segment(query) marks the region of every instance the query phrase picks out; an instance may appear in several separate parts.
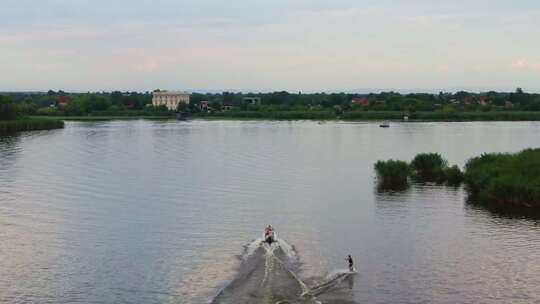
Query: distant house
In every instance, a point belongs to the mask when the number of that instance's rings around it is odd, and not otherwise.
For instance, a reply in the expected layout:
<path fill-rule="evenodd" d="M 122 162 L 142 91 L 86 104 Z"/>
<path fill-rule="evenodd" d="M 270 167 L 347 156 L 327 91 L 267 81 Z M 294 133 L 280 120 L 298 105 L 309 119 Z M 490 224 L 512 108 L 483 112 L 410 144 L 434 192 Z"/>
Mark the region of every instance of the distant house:
<path fill-rule="evenodd" d="M 505 105 L 504 107 L 508 109 L 514 108 L 512 107 L 514 106 L 512 102 L 509 101 L 505 101 Z"/>
<path fill-rule="evenodd" d="M 57 99 L 57 103 L 58 107 L 64 107 L 68 105 L 72 100 L 72 98 L 68 96 L 58 96 Z"/>
<path fill-rule="evenodd" d="M 155 107 L 162 106 L 166 106 L 168 110 L 177 110 L 179 103 L 190 104 L 190 93 L 186 92 L 176 91 L 167 91 L 163 90 L 159 91 L 157 90 L 152 93 L 152 105 Z"/>
<path fill-rule="evenodd" d="M 489 98 L 486 96 L 480 96 L 478 100 L 478 104 L 483 105 L 481 106 L 485 106 L 489 104 L 490 102 Z"/>
<path fill-rule="evenodd" d="M 351 104 L 355 105 L 364 106 L 369 106 L 369 102 L 368 98 L 364 97 L 356 97 L 351 100 Z"/>
<path fill-rule="evenodd" d="M 228 111 L 233 109 L 234 108 L 233 104 L 228 102 L 224 102 L 222 105 L 221 109 L 224 111 Z"/>
<path fill-rule="evenodd" d="M 468 96 L 464 98 L 463 101 L 464 104 L 472 104 L 474 101 L 474 97 L 470 96 Z"/>
<path fill-rule="evenodd" d="M 261 98 L 259 97 L 244 97 L 243 99 L 243 103 L 246 104 L 257 105 L 261 104 Z"/>
<path fill-rule="evenodd" d="M 210 109 L 210 102 L 208 101 L 201 101 L 199 107 L 201 111 L 206 112 Z"/>

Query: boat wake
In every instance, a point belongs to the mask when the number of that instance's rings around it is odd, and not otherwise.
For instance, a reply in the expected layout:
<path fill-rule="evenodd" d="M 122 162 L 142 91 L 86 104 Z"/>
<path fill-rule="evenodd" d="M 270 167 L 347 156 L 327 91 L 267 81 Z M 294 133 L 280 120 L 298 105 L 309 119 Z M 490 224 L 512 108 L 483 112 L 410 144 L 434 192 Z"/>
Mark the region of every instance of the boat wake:
<path fill-rule="evenodd" d="M 288 303 L 352 303 L 352 295 L 350 291 L 352 287 L 352 272 L 347 271 L 337 271 L 322 279 L 311 278 L 312 284 L 306 284 L 302 278 L 298 275 L 301 263 L 293 247 L 279 238 L 273 245 L 269 245 L 261 239 L 257 239 L 246 246 L 236 275 L 232 281 L 213 299 L 211 303 L 233 303 L 237 304 L 248 303 L 283 304 Z M 349 293 L 344 295 L 338 290 L 343 289 L 344 281 L 348 281 Z M 331 293 L 337 291 L 337 298 Z M 321 300 L 325 297 L 329 300 Z"/>

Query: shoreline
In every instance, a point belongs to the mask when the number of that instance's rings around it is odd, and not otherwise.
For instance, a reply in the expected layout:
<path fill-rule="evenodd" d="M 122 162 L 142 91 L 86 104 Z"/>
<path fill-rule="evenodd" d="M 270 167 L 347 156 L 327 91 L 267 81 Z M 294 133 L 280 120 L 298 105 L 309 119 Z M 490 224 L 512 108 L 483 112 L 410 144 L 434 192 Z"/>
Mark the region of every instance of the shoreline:
<path fill-rule="evenodd" d="M 137 120 L 141 119 L 156 120 L 168 120 L 175 119 L 175 116 L 146 116 L 142 115 L 126 116 L 121 116 L 113 115 L 109 116 L 105 115 L 93 116 L 58 116 L 38 115 L 34 115 L 30 118 L 39 118 L 49 120 L 75 121 L 96 121 L 119 120 Z"/>
<path fill-rule="evenodd" d="M 409 120 L 404 120 L 404 116 L 403 112 L 393 111 L 370 111 L 346 112 L 340 115 L 330 112 L 300 112 L 292 111 L 270 112 L 232 111 L 230 112 L 222 112 L 210 114 L 206 113 L 195 113 L 188 119 L 218 120 L 267 120 L 276 121 L 299 120 L 328 121 L 383 121 L 432 122 L 464 122 L 487 121 L 540 121 L 540 112 L 526 112 L 520 111 L 510 112 L 458 112 L 454 113 L 434 112 L 417 112 L 407 115 Z M 80 116 L 56 116 L 34 115 L 29 118 L 34 119 L 72 121 L 95 121 L 118 120 L 137 120 L 141 119 L 154 120 L 172 120 L 176 119 L 175 115 L 160 116 L 138 115 L 128 116 L 112 115 Z"/>
<path fill-rule="evenodd" d="M 29 117 L 31 118 L 23 118 L 19 119 L 11 120 L 0 121 L 0 133 L 1 135 L 19 132 L 24 131 L 34 131 L 45 130 L 60 129 L 64 128 L 64 121 L 59 119 L 48 119 Z"/>
<path fill-rule="evenodd" d="M 540 121 L 540 112 L 524 112 L 520 111 L 510 112 L 457 112 L 453 113 L 437 112 L 417 112 L 407 115 L 399 111 L 354 111 L 337 114 L 330 112 L 285 112 L 252 112 L 244 111 L 242 112 L 224 112 L 212 114 L 195 114 L 192 118 L 216 119 L 239 120 L 251 119 L 256 120 L 305 120 L 328 121 L 397 121 L 420 122 L 463 122 L 486 121 Z M 408 120 L 404 120 L 404 116 L 408 116 Z"/>

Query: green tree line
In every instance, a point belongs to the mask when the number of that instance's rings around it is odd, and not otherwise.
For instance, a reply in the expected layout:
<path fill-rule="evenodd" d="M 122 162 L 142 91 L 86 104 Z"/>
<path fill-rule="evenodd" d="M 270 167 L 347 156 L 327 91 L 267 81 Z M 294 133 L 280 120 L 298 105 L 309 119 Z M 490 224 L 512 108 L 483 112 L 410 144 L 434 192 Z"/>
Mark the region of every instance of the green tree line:
<path fill-rule="evenodd" d="M 445 113 L 507 111 L 540 111 L 540 94 L 534 93 L 528 93 L 519 88 L 512 92 L 497 92 L 493 91 L 478 93 L 462 91 L 453 93 L 441 92 L 437 94 L 423 93 L 412 93 L 404 94 L 397 92 L 384 92 L 364 94 L 344 93 L 292 93 L 285 91 L 262 93 L 244 92 L 200 93 L 194 92 L 191 96 L 191 104 L 180 110 L 195 113 L 201 111 L 201 105 L 203 101 L 208 102 L 211 110 L 217 112 L 231 108 L 235 111 L 263 112 L 331 110 L 339 114 L 346 112 L 360 112 L 364 111 L 381 112 L 390 111 L 407 113 L 424 112 L 441 112 Z M 73 93 L 49 90 L 48 92 L 34 93 L 2 93 L 12 98 L 21 111 L 28 114 L 75 115 L 87 115 L 95 112 L 158 111 L 167 112 L 164 107 L 156 109 L 147 106 L 152 102 L 152 92 L 125 92 L 115 91 L 111 92 Z M 261 104 L 251 104 L 244 102 L 244 97 L 260 97 Z M 363 102 L 351 102 L 358 98 Z"/>

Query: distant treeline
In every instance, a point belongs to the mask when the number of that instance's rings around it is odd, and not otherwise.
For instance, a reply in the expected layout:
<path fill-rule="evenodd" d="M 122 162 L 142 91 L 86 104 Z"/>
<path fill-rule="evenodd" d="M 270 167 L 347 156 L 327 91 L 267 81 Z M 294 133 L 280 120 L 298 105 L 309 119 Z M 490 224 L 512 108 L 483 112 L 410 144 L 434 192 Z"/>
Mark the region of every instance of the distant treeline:
<path fill-rule="evenodd" d="M 230 117 L 234 116 L 269 117 L 277 115 L 253 114 L 257 112 L 282 112 L 331 111 L 347 119 L 363 119 L 362 111 L 381 112 L 398 112 L 410 114 L 417 112 L 437 112 L 450 114 L 460 112 L 523 111 L 540 111 L 540 94 L 525 92 L 519 88 L 512 92 L 497 92 L 493 91 L 478 93 L 461 91 L 453 93 L 441 92 L 437 94 L 421 93 L 402 94 L 397 92 L 385 92 L 365 94 L 339 93 L 290 93 L 285 91 L 265 93 L 237 93 L 233 92 L 213 93 L 192 93 L 190 105 L 179 110 L 193 113 L 204 112 L 216 113 L 224 111 L 251 112 L 237 115 L 223 115 Z M 168 112 L 164 107 L 156 108 L 150 107 L 153 92 L 123 92 L 73 93 L 49 90 L 41 93 L 1 93 L 10 97 L 23 113 L 31 114 L 80 116 L 101 112 L 113 113 L 118 116 L 127 111 L 142 111 L 140 115 L 153 115 L 157 112 Z M 261 102 L 255 104 L 244 101 L 244 97 L 259 97 Z M 321 113 L 312 116 L 328 116 Z M 455 121 L 455 116 L 447 119 Z M 201 106 L 204 101 L 207 108 Z"/>
<path fill-rule="evenodd" d="M 413 112 L 418 111 L 428 112 L 433 111 L 443 111 L 447 112 L 464 111 L 474 111 L 478 110 L 487 111 L 498 109 L 508 109 L 530 111 L 540 111 L 540 94 L 527 93 L 519 88 L 512 92 L 499 92 L 491 91 L 483 93 L 474 93 L 462 91 L 451 93 L 441 92 L 437 94 L 419 93 L 402 94 L 397 92 L 387 92 L 364 94 L 338 93 L 315 93 L 311 94 L 282 92 L 262 93 L 238 93 L 226 92 L 219 94 L 205 94 L 193 93 L 191 98 L 194 106 L 203 101 L 208 101 L 211 107 L 219 110 L 222 105 L 229 105 L 241 110 L 264 110 L 269 111 L 314 109 L 321 108 L 339 108 L 345 111 L 352 110 L 389 111 Z M 243 102 L 243 97 L 261 97 L 261 105 L 254 105 Z"/>
<path fill-rule="evenodd" d="M 21 103 L 19 104 L 14 103 L 12 99 L 8 96 L 4 96 L 0 95 L 0 134 L 22 131 L 38 130 L 62 128 L 64 126 L 64 122 L 56 119 L 32 118 L 27 117 L 24 110 L 25 105 Z"/>
<path fill-rule="evenodd" d="M 465 181 L 472 200 L 477 202 L 489 204 L 501 208 L 519 209 L 527 214 L 534 212 L 540 215 L 540 149 L 527 149 L 517 153 L 497 153 L 485 154 L 471 159 L 467 162 L 466 167 Z"/>
<path fill-rule="evenodd" d="M 42 118 L 22 118 L 20 119 L 4 121 L 0 120 L 0 134 L 16 132 L 23 131 L 46 130 L 63 128 L 65 123 L 61 120 Z"/>

